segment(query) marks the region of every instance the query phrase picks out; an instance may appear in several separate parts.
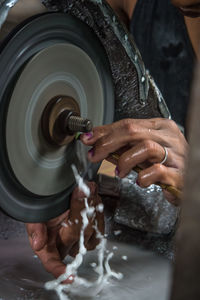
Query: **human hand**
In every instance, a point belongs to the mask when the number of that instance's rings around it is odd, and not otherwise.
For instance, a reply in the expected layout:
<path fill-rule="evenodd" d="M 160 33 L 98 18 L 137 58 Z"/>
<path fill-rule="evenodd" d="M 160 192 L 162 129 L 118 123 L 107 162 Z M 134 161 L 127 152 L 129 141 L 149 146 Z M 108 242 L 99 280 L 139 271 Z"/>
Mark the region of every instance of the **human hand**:
<path fill-rule="evenodd" d="M 66 266 L 62 261 L 67 254 L 74 256 L 79 252 L 79 243 L 80 233 L 82 226 L 82 218 L 80 213 L 85 207 L 84 197 L 85 197 L 84 193 L 76 188 L 73 192 L 71 198 L 71 208 L 61 215 L 45 223 L 30 224 L 26 224 L 28 234 L 31 247 L 42 263 L 44 267 L 48 272 L 53 274 L 56 278 L 65 272 Z M 94 250 L 99 241 L 96 237 L 96 232 L 93 227 L 96 220 L 98 225 L 98 229 L 102 234 L 104 231 L 104 216 L 100 211 L 96 210 L 94 216 L 89 219 L 89 223 L 84 233 L 85 242 L 84 243 L 87 250 Z M 88 205 L 96 207 L 101 203 L 101 199 L 97 191 L 97 187 L 95 183 L 88 183 L 91 194 L 88 200 Z M 64 283 L 69 283 L 74 280 L 70 277 Z"/>
<path fill-rule="evenodd" d="M 116 170 L 116 175 L 122 178 L 128 175 L 134 167 L 139 166 L 143 169 L 138 175 L 137 184 L 142 187 L 147 187 L 152 184 L 160 183 L 172 186 L 179 189 L 182 189 L 183 183 L 183 175 L 188 145 L 183 135 L 174 121 L 166 119 L 155 118 L 153 119 L 124 119 L 109 125 L 101 126 L 94 128 L 92 133 L 87 133 L 81 136 L 81 140 L 85 145 L 94 147 L 88 152 L 88 159 L 92 162 L 96 163 L 106 159 L 117 165 Z M 166 191 L 165 194 L 167 200 L 175 205 L 179 205 L 179 200 Z M 118 161 L 112 158 L 112 153 L 118 153 L 120 156 Z M 165 147 L 168 154 L 167 159 L 164 164 L 161 164 L 165 156 Z"/>

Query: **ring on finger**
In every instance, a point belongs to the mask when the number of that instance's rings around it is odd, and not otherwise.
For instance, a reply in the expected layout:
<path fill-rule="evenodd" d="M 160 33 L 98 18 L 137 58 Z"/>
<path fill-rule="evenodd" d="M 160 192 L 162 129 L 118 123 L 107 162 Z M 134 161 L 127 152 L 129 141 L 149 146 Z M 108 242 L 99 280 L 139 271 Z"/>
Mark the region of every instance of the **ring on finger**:
<path fill-rule="evenodd" d="M 163 165 L 167 160 L 168 158 L 168 152 L 167 148 L 163 146 L 163 148 L 165 152 L 165 154 L 164 159 L 159 163 Z"/>

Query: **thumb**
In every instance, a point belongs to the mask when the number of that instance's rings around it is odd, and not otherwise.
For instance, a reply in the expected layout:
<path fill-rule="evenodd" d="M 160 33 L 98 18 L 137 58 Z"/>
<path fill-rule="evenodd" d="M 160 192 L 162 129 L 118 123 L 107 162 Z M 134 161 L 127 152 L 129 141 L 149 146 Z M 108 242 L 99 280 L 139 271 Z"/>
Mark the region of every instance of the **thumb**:
<path fill-rule="evenodd" d="M 33 250 L 34 251 L 39 251 L 44 248 L 44 247 L 46 244 L 48 239 L 47 232 L 47 228 L 45 224 L 41 223 L 34 224 L 30 223 L 25 225 L 28 233 L 29 240 L 31 247 Z"/>

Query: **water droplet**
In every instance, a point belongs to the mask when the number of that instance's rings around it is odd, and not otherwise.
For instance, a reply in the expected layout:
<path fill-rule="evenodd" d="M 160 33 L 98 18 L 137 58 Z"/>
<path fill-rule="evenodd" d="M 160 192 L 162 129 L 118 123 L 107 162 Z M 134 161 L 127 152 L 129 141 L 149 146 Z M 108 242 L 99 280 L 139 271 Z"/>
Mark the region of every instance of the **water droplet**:
<path fill-rule="evenodd" d="M 123 232 L 120 230 L 115 230 L 114 233 L 115 236 L 117 236 L 121 234 Z"/>
<path fill-rule="evenodd" d="M 90 266 L 93 268 L 94 268 L 98 265 L 94 262 L 89 264 L 91 265 Z"/>
<path fill-rule="evenodd" d="M 127 256 L 122 256 L 122 259 L 126 261 L 128 260 Z"/>
<path fill-rule="evenodd" d="M 96 211 L 102 213 L 104 209 L 104 205 L 101 203 L 96 206 Z"/>
<path fill-rule="evenodd" d="M 64 222 L 62 222 L 61 225 L 62 226 L 67 228 L 69 226 Z"/>

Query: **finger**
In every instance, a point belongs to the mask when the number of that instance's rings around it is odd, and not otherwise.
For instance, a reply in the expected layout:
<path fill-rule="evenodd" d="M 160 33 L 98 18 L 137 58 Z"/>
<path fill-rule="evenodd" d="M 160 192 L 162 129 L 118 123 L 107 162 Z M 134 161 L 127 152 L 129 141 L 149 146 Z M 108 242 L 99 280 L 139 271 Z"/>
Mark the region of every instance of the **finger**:
<path fill-rule="evenodd" d="M 89 251 L 95 250 L 97 245 L 99 244 L 100 240 L 100 239 L 96 237 L 96 233 L 95 231 L 88 241 L 86 245 L 86 249 Z"/>
<path fill-rule="evenodd" d="M 26 224 L 26 227 L 29 239 L 30 244 L 33 251 L 38 251 L 42 249 L 46 244 L 48 239 L 47 234 L 47 228 L 45 224 L 41 223 L 37 223 L 33 224 L 34 223 L 28 223 L 30 224 Z"/>
<path fill-rule="evenodd" d="M 94 144 L 97 140 L 103 136 L 107 135 L 110 131 L 112 128 L 113 123 L 108 125 L 100 126 L 93 128 L 93 131 L 89 133 L 83 134 L 80 136 L 80 140 L 84 143 L 83 144 L 90 146 Z"/>
<path fill-rule="evenodd" d="M 93 250 L 94 250 L 99 243 L 99 238 L 96 237 L 96 232 L 93 227 L 92 224 L 89 224 L 84 233 L 84 246 L 88 251 Z M 80 247 L 80 243 L 78 240 L 69 251 L 69 254 L 73 257 L 74 257 L 79 253 Z M 102 228 L 99 228 L 99 231 L 102 232 Z"/>
<path fill-rule="evenodd" d="M 144 133 L 145 134 L 142 139 L 146 137 L 147 139 L 151 139 L 165 146 L 170 146 L 171 140 L 175 138 L 177 141 L 177 137 L 181 139 L 187 149 L 187 144 L 183 135 L 177 125 L 173 120 L 162 118 L 153 118 L 151 119 L 126 119 L 113 123 L 109 125 L 100 126 L 93 129 L 93 132 L 89 134 L 89 138 L 86 133 L 86 135 L 82 135 L 81 138 L 82 142 L 86 144 L 91 146 L 95 143 L 102 137 L 107 135 L 110 136 L 114 131 L 118 132 L 118 138 L 121 134 L 130 135 L 137 139 L 138 137 L 137 133 L 139 132 L 139 135 Z"/>
<path fill-rule="evenodd" d="M 89 143 L 90 145 L 94 145 L 93 149 L 90 150 L 88 154 L 88 159 L 93 162 L 99 162 L 104 159 L 107 158 L 110 153 L 114 152 L 128 144 L 134 145 L 143 140 L 152 140 L 166 147 L 173 148 L 176 154 L 179 155 L 184 156 L 187 151 L 187 143 L 183 135 L 174 121 L 166 119 L 158 118 L 154 118 L 156 119 L 142 120 L 127 119 L 108 125 L 102 126 L 99 129 L 101 133 L 98 133 L 98 127 L 95 129 L 97 133 L 96 137 L 95 132 L 92 138 Z"/>
<path fill-rule="evenodd" d="M 99 240 L 95 238 L 96 234 L 96 232 L 94 228 L 94 224 L 97 223 L 98 225 L 98 229 L 103 235 L 104 231 L 104 218 L 103 211 L 99 212 L 99 203 L 101 203 L 101 199 L 99 195 L 97 200 L 96 202 L 96 206 L 97 212 L 96 210 L 94 217 L 96 218 L 93 220 L 89 219 L 89 223 L 85 230 L 84 231 L 84 244 L 87 250 L 88 249 L 94 249 L 95 247 L 99 242 Z M 65 234 L 64 243 L 67 243 L 68 245 L 72 245 L 71 249 L 68 250 L 69 254 L 74 257 L 75 256 L 76 256 L 79 250 L 79 246 L 80 234 L 82 227 L 81 225 L 77 226 L 78 227 L 78 231 L 72 229 L 76 226 L 74 224 L 70 229 L 71 229 L 71 235 L 68 230 L 68 233 L 67 235 L 69 239 L 68 240 L 66 238 L 66 231 Z M 91 239 L 92 235 L 94 237 Z M 90 244 L 89 240 L 90 241 L 92 242 Z M 70 235 L 72 236 L 69 238 Z"/>
<path fill-rule="evenodd" d="M 162 183 L 168 185 L 170 185 L 177 188 L 182 189 L 183 185 L 183 174 L 178 169 L 170 168 L 160 164 L 154 164 L 154 165 L 146 169 L 141 171 L 138 175 L 138 181 L 137 179 L 138 184 L 142 187 L 147 187 L 151 185 L 151 184 Z"/>
<path fill-rule="evenodd" d="M 69 220 L 74 223 L 76 221 L 74 220 L 79 220 L 79 225 L 81 225 L 82 221 L 81 212 L 85 207 L 85 199 L 84 201 L 85 196 L 84 193 L 77 188 L 72 193 L 70 208 L 70 211 Z M 96 183 L 92 182 L 88 182 L 87 184 L 90 190 L 90 196 L 87 200 L 88 204 L 91 206 L 93 206 L 96 202 L 98 198 L 97 197 L 98 191 Z"/>
<path fill-rule="evenodd" d="M 86 248 L 89 250 L 92 250 L 96 248 L 96 247 L 99 243 L 100 242 L 99 233 L 103 236 L 104 234 L 105 224 L 104 217 L 103 206 L 98 205 L 100 204 L 102 205 L 101 197 L 99 195 L 99 203 L 96 207 L 96 217 L 93 223 L 94 223 L 93 229 L 93 233 L 88 240 L 86 244 Z"/>
<path fill-rule="evenodd" d="M 150 138 L 149 139 L 153 140 L 158 143 L 166 147 L 171 148 L 172 148 L 174 152 L 178 155 L 185 157 L 186 154 L 188 149 L 188 145 L 184 136 L 175 122 L 172 120 L 167 119 L 163 118 L 160 118 L 156 119 L 152 119 L 156 124 L 154 129 L 157 129 L 155 130 L 149 130 L 150 134 Z"/>
<path fill-rule="evenodd" d="M 155 130 L 152 129 L 150 134 L 150 129 L 144 126 L 144 124 L 141 125 L 141 120 L 126 119 L 116 123 L 112 124 L 112 129 L 110 126 L 110 132 L 96 140 L 94 147 L 88 152 L 88 159 L 92 162 L 99 162 L 108 157 L 111 153 L 115 152 L 124 147 L 128 145 L 133 145 L 143 140 L 151 139 Z M 152 126 L 151 122 L 147 121 L 145 122 L 148 123 L 148 126 Z"/>
<path fill-rule="evenodd" d="M 165 196 L 165 197 L 169 203 L 170 202 L 172 205 L 176 206 L 180 206 L 181 202 L 181 199 L 176 197 L 169 192 L 170 191 L 163 190 L 163 192 Z"/>
<path fill-rule="evenodd" d="M 63 257 L 63 253 L 67 253 L 71 254 L 73 252 L 77 252 L 73 249 L 77 249 L 76 244 L 79 243 L 81 230 L 82 230 L 82 222 L 77 223 L 79 224 L 72 223 L 74 224 L 70 225 L 66 228 L 62 228 L 60 229 L 59 246 L 59 251 Z M 92 227 L 93 224 L 91 223 L 90 219 L 87 227 L 84 232 L 84 241 L 87 242 L 94 230 Z"/>
<path fill-rule="evenodd" d="M 96 247 L 100 242 L 100 240 L 96 231 L 95 229 L 94 231 L 90 238 L 87 242 L 86 247 L 88 251 L 94 250 Z M 104 219 L 104 215 L 103 212 L 97 212 L 96 215 L 96 223 L 95 225 L 97 226 L 98 230 L 101 234 L 103 237 L 104 233 L 105 225 Z"/>
<path fill-rule="evenodd" d="M 104 235 L 105 227 L 104 214 L 102 213 L 103 214 L 99 214 L 101 213 L 97 214 L 97 224 L 99 232 L 103 235 Z"/>
<path fill-rule="evenodd" d="M 66 269 L 66 266 L 62 261 L 58 251 L 57 251 L 56 247 L 48 246 L 48 244 L 45 248 L 40 251 L 39 251 L 36 253 L 43 265 L 47 272 L 51 273 L 55 278 L 57 278 L 61 275 L 65 273 Z M 74 280 L 73 279 L 69 277 L 65 282 L 66 283 L 70 283 Z"/>
<path fill-rule="evenodd" d="M 65 229 L 61 229 L 60 233 L 61 243 L 63 245 L 63 249 L 65 249 L 65 253 L 67 248 L 67 253 L 74 257 L 78 252 L 79 250 L 79 244 L 82 227 L 82 222 L 78 223 L 80 224 L 74 224 Z M 87 245 L 87 243 L 94 231 L 93 227 L 93 223 L 91 223 L 91 219 L 88 218 L 89 223 L 88 224 L 84 231 L 84 245 Z M 60 245 L 59 248 L 60 249 L 61 249 Z"/>
<path fill-rule="evenodd" d="M 65 238 L 64 241 L 64 249 L 67 245 L 68 248 L 67 253 L 69 253 L 70 256 L 74 257 L 78 254 L 80 245 L 80 240 L 81 228 L 80 226 L 79 233 L 77 236 L 73 231 L 73 228 L 72 230 L 71 239 L 68 234 L 68 239 Z M 94 231 L 91 224 L 89 224 L 84 233 L 84 245 L 87 250 L 87 245 L 88 241 L 93 233 Z"/>
<path fill-rule="evenodd" d="M 69 252 L 69 255 L 72 257 L 76 257 L 76 256 L 79 252 L 79 245 L 80 247 L 79 242 L 76 242 L 73 246 L 73 248 L 72 246 Z"/>
<path fill-rule="evenodd" d="M 62 214 L 55 218 L 50 220 L 46 223 L 48 227 L 48 228 L 52 229 L 53 228 L 59 228 L 64 220 L 67 218 L 68 218 L 69 213 L 69 209 L 67 210 Z"/>
<path fill-rule="evenodd" d="M 99 243 L 100 239 L 96 237 L 96 231 L 92 228 L 94 227 L 90 226 L 91 227 L 88 232 L 84 234 L 84 247 L 85 247 L 87 251 L 94 250 Z M 79 252 L 80 245 L 79 242 L 78 242 L 73 245 L 73 246 L 69 251 L 70 256 L 75 257 Z"/>
<path fill-rule="evenodd" d="M 78 189 L 76 189 L 72 195 L 71 202 L 70 212 L 69 216 L 69 220 L 65 220 L 68 226 L 65 228 L 61 228 L 60 231 L 60 238 L 62 243 L 68 250 L 69 254 L 73 256 L 77 254 L 78 250 L 78 246 L 77 242 L 79 242 L 81 229 L 82 229 L 82 225 L 83 221 L 82 218 L 81 213 L 85 208 L 85 202 L 83 198 L 82 199 L 83 195 L 79 193 Z M 96 207 L 101 203 L 101 199 L 99 195 L 98 194 L 97 186 L 95 183 L 91 182 L 87 184 L 90 188 L 91 194 L 88 200 L 87 201 L 89 207 Z M 88 221 L 89 223 L 84 232 L 84 239 L 86 245 L 87 243 L 94 231 L 93 227 L 93 221 L 94 213 L 92 216 L 88 216 Z M 81 200 L 76 197 L 80 197 L 81 195 Z M 96 215 L 95 211 L 94 212 Z"/>
<path fill-rule="evenodd" d="M 118 162 L 118 176 L 122 178 L 129 174 L 132 169 L 136 166 L 143 163 L 147 162 L 152 164 L 153 163 L 158 163 L 162 161 L 164 159 L 165 155 L 165 151 L 164 147 L 159 144 L 155 142 L 150 140 L 146 140 L 133 147 L 132 148 L 121 155 Z M 168 161 L 170 158 L 170 156 L 168 152 Z"/>
<path fill-rule="evenodd" d="M 69 235 L 67 234 L 66 233 L 66 229 L 61 228 L 59 232 L 59 236 L 58 234 L 56 243 L 59 254 L 61 258 L 62 261 L 68 254 L 69 256 L 69 253 L 71 249 L 76 242 L 76 240 L 74 243 L 74 239 L 68 240 L 70 239 L 68 239 L 65 244 L 65 241 L 64 236 Z"/>
<path fill-rule="evenodd" d="M 75 243 L 73 243 L 71 249 L 69 249 L 69 254 L 73 257 L 75 257 L 79 252 L 80 245 L 81 229 L 83 228 L 80 228 L 79 235 L 79 237 L 77 238 Z M 84 236 L 84 246 L 87 250 L 87 245 L 88 241 L 91 237 L 94 231 L 93 227 L 91 226 L 93 225 L 89 223 L 89 224 L 86 229 L 85 229 L 83 234 Z"/>
<path fill-rule="evenodd" d="M 126 119 L 107 125 L 96 127 L 94 128 L 92 132 L 84 134 L 80 136 L 80 140 L 86 145 L 90 146 L 94 144 L 99 139 L 104 136 L 109 135 L 115 131 L 117 131 L 120 136 L 121 132 L 122 134 L 126 134 L 130 132 L 132 134 L 138 132 L 137 128 L 156 129 L 160 127 L 161 127 L 162 118 L 155 118 L 153 119 Z"/>
<path fill-rule="evenodd" d="M 74 244 L 75 243 L 79 240 L 80 234 L 80 230 L 78 230 L 76 229 L 76 225 L 72 224 L 74 225 L 68 225 L 65 229 L 64 227 L 60 229 L 59 233 L 60 237 L 60 241 L 66 250 L 66 252 L 70 252 L 69 251 Z"/>

